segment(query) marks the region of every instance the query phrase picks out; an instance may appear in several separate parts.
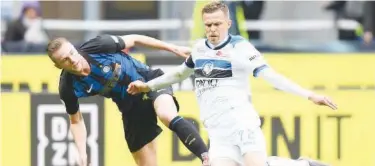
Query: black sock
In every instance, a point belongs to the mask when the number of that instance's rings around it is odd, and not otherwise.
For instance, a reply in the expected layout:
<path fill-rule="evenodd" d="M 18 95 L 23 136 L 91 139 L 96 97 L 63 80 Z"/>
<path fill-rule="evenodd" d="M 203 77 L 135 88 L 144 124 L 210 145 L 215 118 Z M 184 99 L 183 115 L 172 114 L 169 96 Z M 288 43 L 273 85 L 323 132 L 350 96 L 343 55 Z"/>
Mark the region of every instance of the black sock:
<path fill-rule="evenodd" d="M 183 118 L 179 116 L 177 116 L 170 122 L 169 127 L 172 131 L 174 131 L 183 143 L 189 150 L 203 161 L 202 156 L 203 154 L 204 156 L 206 152 L 208 152 L 207 146 L 206 146 L 194 125 Z"/>

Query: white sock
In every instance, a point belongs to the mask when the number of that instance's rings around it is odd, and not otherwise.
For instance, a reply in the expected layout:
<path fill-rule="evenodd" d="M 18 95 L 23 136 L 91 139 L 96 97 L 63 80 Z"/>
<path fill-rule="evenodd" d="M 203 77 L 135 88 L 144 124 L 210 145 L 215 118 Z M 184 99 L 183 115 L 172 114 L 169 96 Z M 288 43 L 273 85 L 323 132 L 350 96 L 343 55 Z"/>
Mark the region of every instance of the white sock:
<path fill-rule="evenodd" d="M 272 157 L 268 157 L 267 160 L 269 166 L 309 166 L 309 163 L 307 161 L 301 160 L 295 160 L 287 158 L 285 158 L 274 156 L 270 156 Z"/>

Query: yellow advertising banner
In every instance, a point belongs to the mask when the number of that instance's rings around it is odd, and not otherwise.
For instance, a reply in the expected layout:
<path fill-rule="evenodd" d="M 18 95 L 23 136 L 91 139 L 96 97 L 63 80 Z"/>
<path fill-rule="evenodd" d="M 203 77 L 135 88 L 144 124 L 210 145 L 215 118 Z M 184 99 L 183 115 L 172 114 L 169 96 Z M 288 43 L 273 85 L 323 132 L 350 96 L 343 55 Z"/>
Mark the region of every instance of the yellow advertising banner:
<path fill-rule="evenodd" d="M 1 137 L 1 160 L 0 165 L 5 166 L 10 165 L 25 166 L 29 166 L 31 160 L 30 139 L 30 113 L 31 115 L 30 106 L 30 95 L 27 93 L 1 93 L 1 109 L 0 113 Z"/>
<path fill-rule="evenodd" d="M 336 166 L 370 165 L 375 163 L 375 148 L 370 148 L 375 146 L 375 133 L 372 129 L 375 124 L 374 118 L 375 116 L 375 102 L 373 102 L 375 95 L 374 91 L 338 91 L 325 93 L 334 99 L 339 107 L 339 111 L 333 111 L 326 107 L 317 106 L 310 102 L 292 95 L 279 92 L 254 93 L 254 104 L 263 119 L 262 128 L 267 141 L 268 151 L 268 155 L 296 158 L 300 156 L 307 156 L 316 159 L 322 160 Z M 107 100 L 106 104 L 106 117 L 105 140 L 112 140 L 105 145 L 106 157 L 106 165 L 112 165 L 120 163 L 129 166 L 136 166 L 130 154 L 127 150 L 122 128 L 121 117 L 115 106 L 111 101 Z M 199 165 L 200 161 L 191 154 L 177 139 L 168 128 L 163 127 L 164 132 L 158 137 L 158 164 L 168 166 L 178 166 Z M 181 106 L 180 115 L 192 120 L 199 125 L 200 132 L 204 139 L 208 140 L 207 134 L 199 120 L 199 112 L 194 92 L 177 92 L 176 95 Z"/>
<path fill-rule="evenodd" d="M 375 147 L 375 132 L 371 131 L 370 126 L 375 126 L 373 118 L 375 114 L 375 95 L 374 91 L 375 75 L 375 56 L 367 55 L 346 55 L 336 56 L 295 54 L 282 56 L 267 54 L 266 58 L 269 64 L 278 71 L 303 86 L 332 97 L 339 107 L 339 111 L 333 111 L 325 107 L 319 107 L 308 101 L 289 94 L 274 90 L 271 86 L 262 80 L 252 78 L 253 101 L 262 118 L 262 128 L 267 140 L 268 150 L 268 155 L 296 158 L 300 156 L 305 156 L 331 163 L 335 166 L 370 165 L 375 163 L 375 149 L 369 147 Z M 163 126 L 164 133 L 158 139 L 158 164 L 169 166 L 199 165 L 199 161 L 178 141 L 177 137 L 172 134 L 169 129 Z M 106 146 L 107 157 L 106 164 L 111 165 L 118 163 L 124 163 L 128 165 L 135 165 L 123 139 L 123 134 L 121 130 L 121 121 L 119 115 L 116 111 L 107 111 L 106 122 L 114 125 L 106 125 L 106 139 L 115 140 Z M 207 134 L 199 121 L 199 112 L 194 92 L 175 92 L 181 106 L 180 114 L 192 120 L 199 125 L 201 134 L 208 141 Z M 117 110 L 116 106 L 108 100 L 106 104 L 108 110 Z"/>
<path fill-rule="evenodd" d="M 375 56 L 371 54 L 343 54 L 337 55 L 315 54 L 265 54 L 266 59 L 271 66 L 284 75 L 305 87 L 330 96 L 339 106 L 339 111 L 332 111 L 327 108 L 317 106 L 310 102 L 301 98 L 275 90 L 268 84 L 260 79 L 251 79 L 252 94 L 255 107 L 262 117 L 262 128 L 267 140 L 268 154 L 273 155 L 296 158 L 300 156 L 306 156 L 325 161 L 337 166 L 370 165 L 375 165 L 375 133 L 372 129 L 375 125 L 375 101 Z M 30 141 L 30 116 L 33 114 L 30 110 L 31 101 L 29 93 L 1 93 L 1 100 L 1 153 L 1 165 L 30 165 L 31 158 Z M 2 91 L 9 88 L 11 92 L 27 91 L 38 92 L 57 92 L 58 82 L 60 71 L 54 68 L 47 56 L 2 56 L 1 75 Z M 121 115 L 116 106 L 111 100 L 106 99 L 104 105 L 104 165 L 122 165 L 131 166 L 136 165 L 127 148 L 122 127 Z M 199 165 L 199 162 L 167 128 L 163 126 L 164 132 L 158 138 L 158 164 L 165 166 L 176 166 Z M 175 93 L 181 105 L 180 115 L 192 120 L 197 124 L 204 139 L 208 140 L 207 134 L 199 121 L 199 112 L 194 93 L 190 91 Z"/>
<path fill-rule="evenodd" d="M 265 58 L 269 64 L 279 72 L 283 74 L 307 88 L 330 90 L 339 88 L 344 89 L 366 89 L 374 86 L 375 74 L 371 74 L 375 72 L 375 54 L 294 54 L 265 54 Z M 1 81 L 2 91 L 20 92 L 57 92 L 60 70 L 55 68 L 46 55 L 21 56 L 14 55 L 10 56 L 1 56 Z M 268 89 L 272 89 L 262 81 L 255 81 L 252 79 L 252 86 L 254 91 Z M 142 54 L 131 55 L 140 61 L 145 62 L 147 58 Z"/>
<path fill-rule="evenodd" d="M 375 104 L 373 100 L 375 96 L 374 91 L 339 91 L 325 93 L 336 101 L 339 106 L 339 111 L 332 111 L 327 108 L 317 106 L 307 101 L 291 95 L 278 92 L 254 93 L 254 103 L 263 120 L 262 128 L 267 140 L 268 154 L 295 158 L 301 156 L 307 156 L 325 161 L 337 166 L 370 165 L 375 163 L 375 148 L 375 133 L 372 129 L 375 124 L 373 117 L 375 117 Z M 2 165 L 29 165 L 31 155 L 30 144 L 30 98 L 28 93 L 4 93 L 0 96 L 2 101 L 1 122 Z M 127 148 L 122 127 L 121 115 L 117 108 L 110 100 L 105 100 L 105 116 L 104 139 L 105 165 L 121 164 L 131 166 L 135 164 Z M 163 125 L 164 132 L 158 138 L 158 165 L 175 166 L 182 166 L 194 164 L 199 164 L 199 160 L 189 153 L 173 134 Z M 199 112 L 194 92 L 177 92 L 176 95 L 181 105 L 180 115 L 192 120 L 199 125 L 200 132 L 204 139 L 208 140 L 207 134 L 199 121 Z"/>

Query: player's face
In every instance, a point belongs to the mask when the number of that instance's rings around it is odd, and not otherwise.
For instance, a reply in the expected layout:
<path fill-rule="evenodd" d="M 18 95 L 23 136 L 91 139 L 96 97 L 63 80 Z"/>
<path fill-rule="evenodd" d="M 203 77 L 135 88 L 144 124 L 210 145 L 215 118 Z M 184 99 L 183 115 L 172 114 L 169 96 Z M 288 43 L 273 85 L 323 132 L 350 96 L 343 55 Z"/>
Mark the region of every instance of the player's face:
<path fill-rule="evenodd" d="M 203 21 L 205 25 L 205 28 L 206 36 L 210 43 L 216 45 L 218 44 L 226 38 L 228 34 L 228 31 L 231 25 L 231 21 L 228 17 L 223 11 L 219 10 L 215 11 L 217 12 L 211 13 L 204 13 L 203 16 Z"/>
<path fill-rule="evenodd" d="M 54 52 L 53 56 L 55 60 L 55 66 L 59 68 L 63 69 L 76 74 L 80 74 L 83 70 L 84 64 L 85 59 L 80 55 L 73 45 L 69 42 L 64 42 L 58 50 Z"/>

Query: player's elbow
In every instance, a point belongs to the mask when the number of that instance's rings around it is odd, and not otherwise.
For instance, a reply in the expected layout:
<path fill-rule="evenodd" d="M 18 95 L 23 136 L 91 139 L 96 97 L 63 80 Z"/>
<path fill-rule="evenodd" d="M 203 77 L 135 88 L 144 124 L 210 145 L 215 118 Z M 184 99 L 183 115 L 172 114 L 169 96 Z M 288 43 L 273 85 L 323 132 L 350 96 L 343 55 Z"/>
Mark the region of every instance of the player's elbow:
<path fill-rule="evenodd" d="M 72 124 L 76 124 L 80 122 L 83 118 L 80 112 L 81 111 L 77 111 L 77 112 L 73 114 L 69 114 L 70 122 Z"/>
<path fill-rule="evenodd" d="M 135 43 L 135 42 L 139 40 L 139 35 L 129 34 L 131 35 L 126 35 L 121 37 L 123 40 L 125 44 L 125 47 L 128 48 L 134 47 Z"/>

